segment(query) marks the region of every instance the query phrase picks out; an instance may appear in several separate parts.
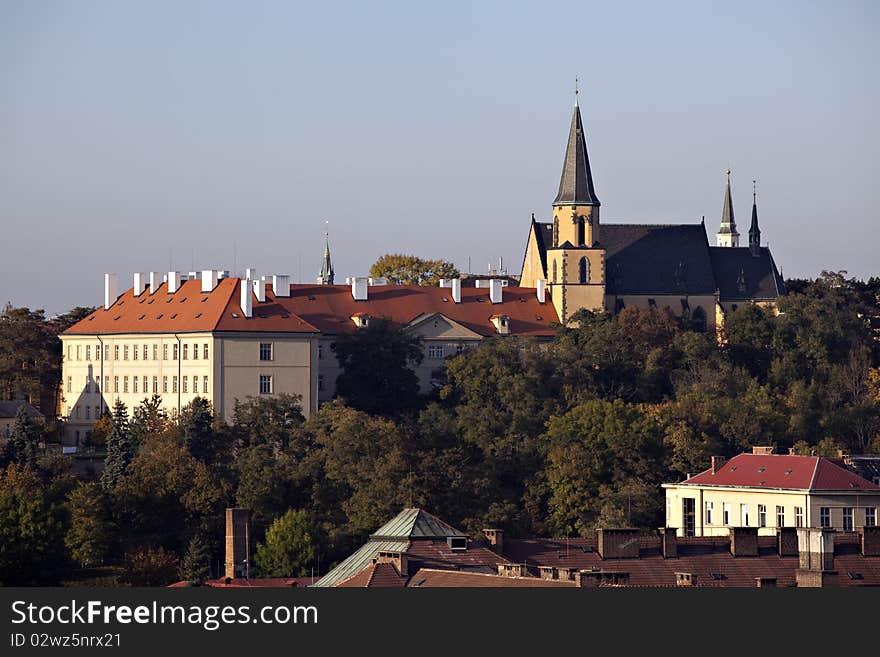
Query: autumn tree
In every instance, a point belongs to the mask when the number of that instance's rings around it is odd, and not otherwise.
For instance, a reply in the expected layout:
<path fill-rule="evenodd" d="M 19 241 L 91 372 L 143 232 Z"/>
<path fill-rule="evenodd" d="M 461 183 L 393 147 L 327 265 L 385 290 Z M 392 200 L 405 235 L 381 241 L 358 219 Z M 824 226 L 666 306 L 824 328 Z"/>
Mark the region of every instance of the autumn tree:
<path fill-rule="evenodd" d="M 438 286 L 440 279 L 459 278 L 460 273 L 453 264 L 442 260 L 426 260 L 412 255 L 394 254 L 384 254 L 371 266 L 369 276 L 376 278 L 386 278 L 392 284 L 398 284 Z"/>
<path fill-rule="evenodd" d="M 316 569 L 321 558 L 321 545 L 323 541 L 320 530 L 305 511 L 290 509 L 273 523 L 267 531 L 265 541 L 257 545 L 254 560 L 257 576 L 268 577 L 300 577 L 308 575 Z"/>

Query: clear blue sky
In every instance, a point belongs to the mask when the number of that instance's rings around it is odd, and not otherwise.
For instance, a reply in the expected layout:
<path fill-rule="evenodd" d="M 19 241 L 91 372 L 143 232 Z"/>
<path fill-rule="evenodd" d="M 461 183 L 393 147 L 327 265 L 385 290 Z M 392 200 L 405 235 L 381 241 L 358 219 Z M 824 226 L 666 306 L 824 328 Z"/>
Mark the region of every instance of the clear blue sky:
<path fill-rule="evenodd" d="M 60 312 L 78 304 L 100 304 L 103 271 L 115 271 L 129 287 L 131 271 L 168 270 L 170 248 L 175 269 L 253 267 L 312 280 L 319 269 L 325 220 L 329 221 L 336 276 L 361 275 L 382 252 L 402 252 L 447 259 L 480 272 L 501 255 L 513 273 L 519 272 L 531 213 L 546 221 L 557 187 L 570 116 L 574 76 L 581 78 L 581 103 L 595 180 L 604 222 L 696 222 L 705 214 L 712 239 L 721 215 L 724 169 L 731 163 L 736 214 L 741 232 L 747 232 L 752 178 L 757 178 L 762 232 L 786 276 L 814 276 L 824 269 L 844 269 L 859 277 L 880 274 L 877 178 L 880 2 L 707 2 L 353 3 L 0 0 L 0 301 Z"/>

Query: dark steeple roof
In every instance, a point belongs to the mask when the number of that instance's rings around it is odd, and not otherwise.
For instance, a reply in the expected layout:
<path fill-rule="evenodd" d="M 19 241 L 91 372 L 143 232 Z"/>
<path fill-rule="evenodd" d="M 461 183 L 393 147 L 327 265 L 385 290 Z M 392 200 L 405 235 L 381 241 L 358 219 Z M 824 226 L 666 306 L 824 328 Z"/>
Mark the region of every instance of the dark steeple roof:
<path fill-rule="evenodd" d="M 581 205 L 600 206 L 599 201 L 594 190 L 581 116 L 577 103 L 574 107 L 558 194 L 552 205 Z"/>
<path fill-rule="evenodd" d="M 331 259 L 329 245 L 329 236 L 325 234 L 325 247 L 322 260 L 322 267 L 317 281 L 321 284 L 330 285 L 334 285 L 334 272 Z"/>
<path fill-rule="evenodd" d="M 759 226 L 756 202 L 756 192 L 753 188 L 753 205 L 751 219 L 751 223 L 749 231 L 749 248 L 752 255 L 756 257 L 760 255 L 760 243 L 761 239 Z"/>
<path fill-rule="evenodd" d="M 727 179 L 721 223 L 719 230 L 719 234 L 727 234 L 738 235 L 736 228 L 734 213 L 731 195 L 730 176 L 730 169 L 727 172 Z"/>

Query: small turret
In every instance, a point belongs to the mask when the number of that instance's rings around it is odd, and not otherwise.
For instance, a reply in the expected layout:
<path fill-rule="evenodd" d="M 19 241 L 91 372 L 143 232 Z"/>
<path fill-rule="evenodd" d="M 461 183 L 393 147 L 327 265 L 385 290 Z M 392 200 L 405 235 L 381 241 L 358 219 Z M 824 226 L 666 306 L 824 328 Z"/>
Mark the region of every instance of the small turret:
<path fill-rule="evenodd" d="M 758 218 L 756 202 L 756 181 L 753 180 L 753 205 L 751 219 L 751 223 L 749 231 L 749 247 L 751 255 L 755 257 L 760 256 L 760 249 L 761 235 L 758 223 Z"/>
<path fill-rule="evenodd" d="M 721 223 L 717 236 L 717 246 L 722 247 L 739 247 L 739 234 L 736 228 L 731 192 L 730 177 L 731 172 L 729 168 L 726 172 L 727 176 L 727 181 Z"/>

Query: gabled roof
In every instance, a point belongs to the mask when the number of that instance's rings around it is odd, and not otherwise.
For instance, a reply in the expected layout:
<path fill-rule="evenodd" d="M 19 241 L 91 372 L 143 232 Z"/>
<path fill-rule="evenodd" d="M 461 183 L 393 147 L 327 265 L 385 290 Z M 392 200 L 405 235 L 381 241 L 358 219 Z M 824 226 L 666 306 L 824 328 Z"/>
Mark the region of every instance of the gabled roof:
<path fill-rule="evenodd" d="M 789 455 L 759 455 L 746 453 L 733 457 L 714 473 L 711 468 L 682 482 L 683 485 L 779 489 L 806 491 L 855 491 L 880 493 L 880 487 L 866 480 L 830 459 L 822 457 Z"/>
<path fill-rule="evenodd" d="M 341 588 L 349 588 L 356 587 L 365 588 L 388 587 L 405 587 L 407 579 L 406 576 L 402 576 L 391 563 L 372 563 L 355 575 L 336 585 Z"/>
<path fill-rule="evenodd" d="M 768 247 L 760 247 L 757 255 L 753 255 L 749 247 L 710 247 L 710 257 L 721 300 L 772 300 L 784 293 L 784 283 L 776 267 Z"/>
<path fill-rule="evenodd" d="M 599 206 L 600 203 L 595 193 L 587 151 L 583 126 L 579 107 L 575 104 L 572 117 L 558 193 L 552 205 L 588 205 Z"/>
<path fill-rule="evenodd" d="M 449 537 L 466 537 L 464 533 L 423 510 L 416 508 L 409 508 L 404 510 L 372 534 L 370 538 L 395 539 L 445 539 Z"/>
<path fill-rule="evenodd" d="M 24 400 L 13 400 L 9 401 L 0 401 L 0 418 L 7 419 L 15 418 L 20 407 L 24 407 L 27 414 L 31 417 L 44 417 L 43 413 Z"/>

